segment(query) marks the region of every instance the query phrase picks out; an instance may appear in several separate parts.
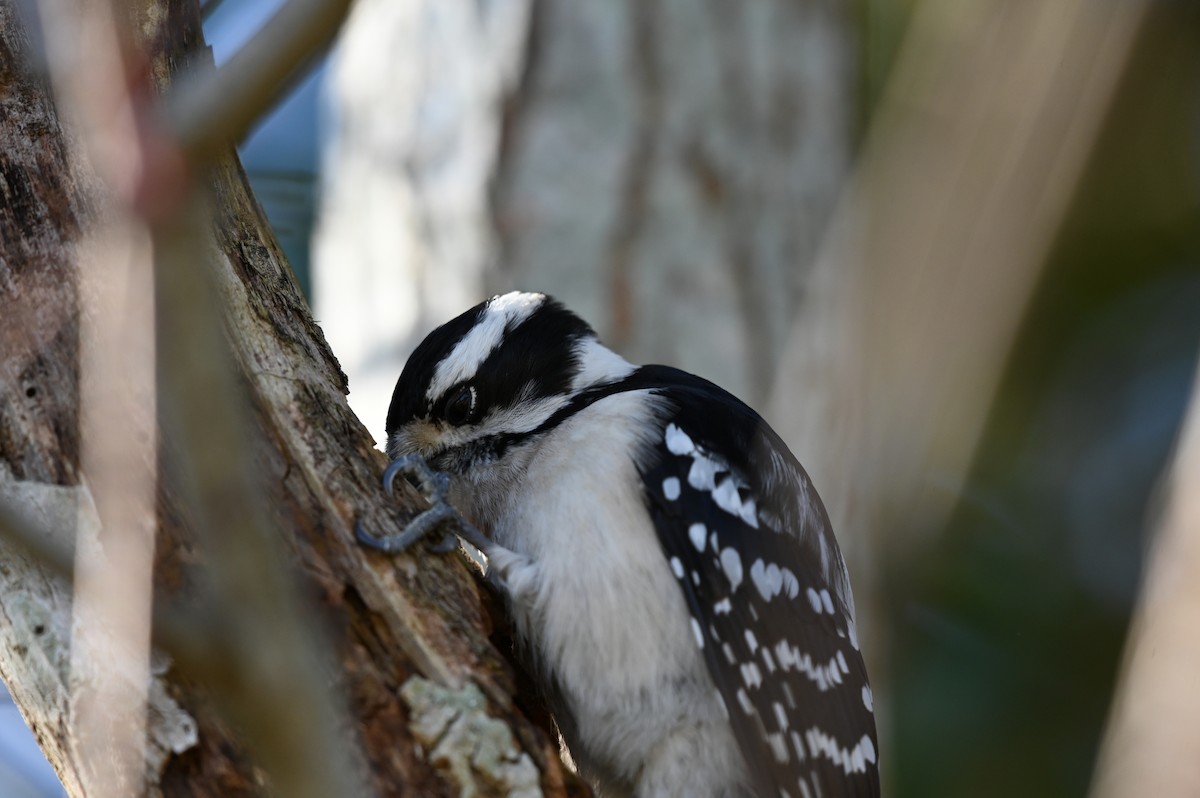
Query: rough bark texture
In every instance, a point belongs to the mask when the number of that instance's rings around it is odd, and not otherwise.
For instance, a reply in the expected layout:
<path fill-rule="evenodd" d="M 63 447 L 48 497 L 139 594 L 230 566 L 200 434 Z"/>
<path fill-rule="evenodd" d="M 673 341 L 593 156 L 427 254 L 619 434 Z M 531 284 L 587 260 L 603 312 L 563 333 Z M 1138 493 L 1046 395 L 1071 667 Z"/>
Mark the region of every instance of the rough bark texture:
<path fill-rule="evenodd" d="M 558 761 L 556 745 L 515 706 L 513 672 L 487 639 L 492 625 L 469 570 L 459 558 L 418 552 L 392 559 L 368 553 L 355 543 L 351 529 L 356 517 L 377 531 L 393 527 L 407 514 L 385 501 L 377 483 L 383 459 L 345 402 L 346 380 L 306 305 L 233 155 L 219 160 L 211 175 L 216 248 L 210 259 L 223 300 L 230 343 L 253 406 L 252 446 L 265 502 L 291 550 L 315 618 L 331 646 L 357 740 L 369 763 L 373 787 L 380 795 L 567 794 L 582 789 Z M 71 158 L 67 137 L 40 78 L 30 68 L 29 39 L 9 0 L 0 0 L 0 492 L 69 538 L 71 518 L 87 515 L 88 493 L 79 474 L 77 262 L 73 246 L 91 219 L 92 171 Z M 5 549 L 0 557 L 0 672 L 70 795 L 86 795 L 89 787 L 70 755 L 67 697 L 70 592 L 35 565 Z M 159 756 L 149 758 L 151 791 L 162 795 L 233 796 L 259 793 L 262 783 L 236 736 L 213 712 L 205 687 L 182 680 L 162 661 L 152 693 L 150 728 Z M 189 57 L 204 57 L 197 8 L 192 0 L 164 0 L 139 7 L 135 24 L 150 44 L 155 82 L 161 90 Z M 203 561 L 174 496 L 169 468 L 161 483 L 155 583 L 158 596 L 187 600 L 201 590 Z M 178 464 L 186 453 L 166 451 L 163 462 Z M 410 494 L 400 501 L 411 512 L 416 500 Z"/>
<path fill-rule="evenodd" d="M 805 274 L 849 166 L 854 108 L 853 43 L 846 5 L 828 0 L 674 3 L 505 0 L 497 3 L 363 1 L 357 4 L 332 70 L 337 124 L 332 138 L 314 260 L 318 312 L 352 379 L 351 403 L 376 432 L 403 356 L 427 330 L 491 294 L 516 288 L 553 293 L 594 325 L 605 341 L 637 363 L 664 362 L 705 375 L 756 405 L 765 398 L 803 287 Z"/>

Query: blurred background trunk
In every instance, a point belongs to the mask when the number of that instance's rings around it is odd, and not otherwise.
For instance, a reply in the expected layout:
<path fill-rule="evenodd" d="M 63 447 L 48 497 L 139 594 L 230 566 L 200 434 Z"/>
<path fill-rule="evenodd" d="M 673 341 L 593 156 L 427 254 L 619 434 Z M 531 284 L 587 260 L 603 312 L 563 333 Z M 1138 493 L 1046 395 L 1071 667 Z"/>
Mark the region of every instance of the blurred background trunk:
<path fill-rule="evenodd" d="M 314 309 L 351 380 L 350 404 L 379 436 L 400 361 L 429 329 L 492 294 L 517 288 L 552 293 L 593 324 L 603 339 L 636 362 L 674 364 L 711 379 L 758 406 L 769 390 L 812 259 L 848 171 L 853 143 L 857 76 L 852 7 L 828 0 L 755 0 L 739 3 L 591 2 L 360 1 L 352 14 L 331 68 L 334 120 L 325 163 L 322 209 L 314 241 Z"/>

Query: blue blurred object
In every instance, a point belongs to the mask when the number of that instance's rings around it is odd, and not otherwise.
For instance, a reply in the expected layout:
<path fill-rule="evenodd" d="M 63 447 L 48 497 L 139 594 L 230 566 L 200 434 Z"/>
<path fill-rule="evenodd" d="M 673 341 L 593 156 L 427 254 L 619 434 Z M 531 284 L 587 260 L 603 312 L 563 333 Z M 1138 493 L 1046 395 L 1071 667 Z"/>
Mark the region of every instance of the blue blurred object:
<path fill-rule="evenodd" d="M 0 682 L 0 794 L 7 798 L 56 798 L 66 794 L 49 764 L 45 758 L 4 686 Z"/>

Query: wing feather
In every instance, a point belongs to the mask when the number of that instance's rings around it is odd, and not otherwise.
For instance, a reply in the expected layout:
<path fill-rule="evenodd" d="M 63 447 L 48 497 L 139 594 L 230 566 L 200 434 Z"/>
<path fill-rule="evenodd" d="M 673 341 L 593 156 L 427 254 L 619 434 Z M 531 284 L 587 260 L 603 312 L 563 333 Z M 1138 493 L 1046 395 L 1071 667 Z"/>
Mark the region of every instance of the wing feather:
<path fill-rule="evenodd" d="M 800 465 L 766 423 L 746 405 L 710 383 L 674 369 L 653 366 L 657 391 L 670 405 L 651 466 L 641 472 L 647 501 L 665 555 L 669 558 L 693 618 L 693 627 L 714 684 L 723 700 L 747 765 L 763 794 L 877 796 L 879 791 L 876 736 L 871 695 L 854 627 L 852 599 L 827 516 Z"/>

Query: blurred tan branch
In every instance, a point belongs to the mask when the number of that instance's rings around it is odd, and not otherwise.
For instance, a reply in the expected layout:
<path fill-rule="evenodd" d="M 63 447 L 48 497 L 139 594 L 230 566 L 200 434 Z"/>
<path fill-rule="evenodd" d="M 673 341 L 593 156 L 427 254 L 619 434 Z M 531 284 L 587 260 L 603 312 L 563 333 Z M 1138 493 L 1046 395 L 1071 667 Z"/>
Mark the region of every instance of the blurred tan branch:
<path fill-rule="evenodd" d="M 93 163 L 101 156 L 108 184 L 83 251 L 83 458 L 101 514 L 100 541 L 78 540 L 73 671 L 72 727 L 92 790 L 111 796 L 142 792 L 145 706 L 148 672 L 150 579 L 155 521 L 157 449 L 154 384 L 155 341 L 160 349 L 167 411 L 187 463 L 182 469 L 194 527 L 211 553 L 214 611 L 223 619 L 222 632 L 207 641 L 227 662 L 200 675 L 245 733 L 279 794 L 301 796 L 355 795 L 364 790 L 351 774 L 351 753 L 328 684 L 332 667 L 318 654 L 326 649 L 303 623 L 276 530 L 267 522 L 249 458 L 249 437 L 209 272 L 212 252 L 202 181 L 173 188 L 180 202 L 156 213 L 154 288 L 150 285 L 149 235 L 136 210 L 121 202 L 146 192 L 131 181 L 187 181 L 186 172 L 161 174 L 154 147 L 172 144 L 139 127 L 145 115 L 126 68 L 130 35 L 117 29 L 118 14 L 105 2 L 75 7 L 64 1 L 43 6 L 58 104 L 82 132 Z M 199 71 L 185 89 L 171 94 L 168 107 L 182 151 L 196 157 L 222 153 L 276 98 L 300 65 L 333 37 L 349 3 L 292 1 L 221 71 Z M 151 291 L 158 301 L 156 337 Z"/>
<path fill-rule="evenodd" d="M 222 66 L 214 70 L 197 69 L 177 86 L 164 101 L 164 112 L 168 125 L 186 152 L 200 159 L 223 153 L 227 147 L 243 138 L 256 120 L 279 100 L 315 57 L 331 43 L 350 8 L 350 0 L 289 0 L 260 30 L 257 35 Z"/>
<path fill-rule="evenodd" d="M 1176 456 L 1167 476 L 1166 501 L 1148 560 L 1140 602 L 1129 635 L 1122 672 L 1097 765 L 1092 791 L 1093 798 L 1120 798 L 1143 795 L 1178 798 L 1200 794 L 1200 690 L 1196 690 L 1200 666 L 1200 412 L 1200 374 L 1198 370 Z"/>
<path fill-rule="evenodd" d="M 1090 155 L 1147 13 L 1147 3 L 1058 0 L 1052 3 L 928 1 L 920 5 L 872 127 L 860 165 L 807 286 L 795 329 L 781 363 L 769 416 L 808 468 L 827 506 L 855 581 L 869 669 L 879 686 L 875 703 L 886 740 L 888 659 L 880 562 L 908 552 L 935 533 L 956 501 L 1020 321 Z"/>
<path fill-rule="evenodd" d="M 158 336 L 161 352 L 163 400 L 169 411 L 169 431 L 187 461 L 183 488 L 185 505 L 211 555 L 214 609 L 223 622 L 225 652 L 231 660 L 224 680 L 209 680 L 209 686 L 222 694 L 221 704 L 245 732 L 279 795 L 319 797 L 363 794 L 364 788 L 352 774 L 352 740 L 345 734 L 344 709 L 338 709 L 329 686 L 333 669 L 317 626 L 305 623 L 288 565 L 288 556 L 263 506 L 264 491 L 253 465 L 243 389 L 235 379 L 209 271 L 212 247 L 206 192 L 196 191 L 177 220 L 157 226 L 156 298 L 159 305 Z"/>

